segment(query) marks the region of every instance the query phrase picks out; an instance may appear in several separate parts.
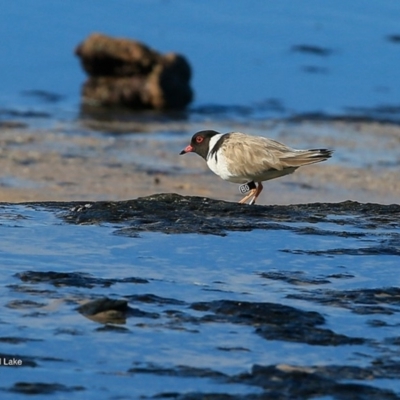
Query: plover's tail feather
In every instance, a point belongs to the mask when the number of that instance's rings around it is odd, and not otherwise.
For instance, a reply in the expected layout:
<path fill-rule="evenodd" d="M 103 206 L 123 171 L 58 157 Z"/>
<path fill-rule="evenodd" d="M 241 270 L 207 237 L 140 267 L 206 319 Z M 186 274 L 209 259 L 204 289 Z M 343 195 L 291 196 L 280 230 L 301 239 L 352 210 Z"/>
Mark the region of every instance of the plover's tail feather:
<path fill-rule="evenodd" d="M 311 149 L 309 150 L 298 150 L 294 152 L 289 153 L 280 159 L 282 163 L 286 164 L 286 167 L 299 167 L 305 165 L 321 162 L 326 160 L 332 156 L 333 151 L 326 149 Z"/>

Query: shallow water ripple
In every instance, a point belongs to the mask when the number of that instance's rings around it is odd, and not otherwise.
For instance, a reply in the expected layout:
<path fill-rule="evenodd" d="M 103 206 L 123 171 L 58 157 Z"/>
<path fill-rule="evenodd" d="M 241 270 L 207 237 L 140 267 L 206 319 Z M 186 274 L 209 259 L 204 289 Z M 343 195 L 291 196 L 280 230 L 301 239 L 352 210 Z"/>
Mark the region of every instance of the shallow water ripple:
<path fill-rule="evenodd" d="M 25 398 L 33 394 L 51 394 L 53 398 L 165 398 L 188 399 L 259 399 L 328 398 L 343 399 L 400 399 L 400 360 L 398 328 L 400 324 L 400 295 L 398 270 L 400 207 L 353 203 L 252 207 L 201 198 L 164 194 L 125 202 L 0 204 L 0 249 L 2 256 L 0 338 L 1 399 Z"/>

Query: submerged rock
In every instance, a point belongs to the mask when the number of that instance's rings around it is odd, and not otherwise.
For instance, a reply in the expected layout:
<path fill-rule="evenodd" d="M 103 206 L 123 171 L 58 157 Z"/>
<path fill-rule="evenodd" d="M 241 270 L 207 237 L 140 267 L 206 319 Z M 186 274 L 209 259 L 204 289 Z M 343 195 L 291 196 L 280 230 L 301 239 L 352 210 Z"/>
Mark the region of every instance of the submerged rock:
<path fill-rule="evenodd" d="M 70 387 L 62 384 L 56 383 L 31 382 L 30 382 L 16 382 L 8 391 L 13 393 L 17 393 L 27 395 L 37 395 L 44 394 L 42 395 L 54 394 L 58 392 L 67 392 L 82 391 L 86 389 L 82 386 L 74 386 Z"/>
<path fill-rule="evenodd" d="M 90 319 L 103 324 L 111 323 L 114 324 L 124 324 L 126 321 L 126 316 L 129 309 L 127 301 L 123 300 L 117 300 L 106 298 L 102 298 L 90 301 L 78 307 L 77 311 L 89 319 Z"/>
<path fill-rule="evenodd" d="M 25 271 L 15 274 L 15 277 L 21 279 L 21 281 L 33 284 L 49 283 L 57 287 L 73 287 L 92 288 L 97 286 L 104 287 L 109 287 L 116 283 L 125 282 L 140 284 L 148 283 L 148 281 L 144 279 L 135 277 L 129 277 L 121 279 L 94 278 L 91 274 L 78 272 L 66 272 L 44 271 Z"/>
<path fill-rule="evenodd" d="M 394 400 L 399 398 L 392 390 L 377 388 L 361 383 L 352 383 L 342 382 L 343 379 L 357 379 L 369 381 L 373 376 L 370 369 L 366 368 L 334 366 L 318 367 L 308 367 L 284 365 L 272 365 L 266 366 L 254 365 L 251 371 L 232 377 L 233 382 L 252 385 L 262 387 L 265 391 L 264 395 L 259 397 L 261 399 L 301 399 L 318 398 L 328 396 L 332 398 L 344 400 L 351 399 L 377 399 Z"/>
<path fill-rule="evenodd" d="M 325 322 L 323 316 L 316 312 L 304 311 L 281 304 L 223 300 L 209 302 L 197 303 L 192 304 L 191 308 L 200 311 L 212 313 L 206 315 L 202 318 L 202 322 L 226 322 L 243 325 L 248 325 L 256 327 L 256 333 L 268 340 L 284 340 L 290 342 L 299 342 L 322 346 L 352 344 L 360 344 L 364 343 L 364 339 L 337 334 L 331 330 L 318 327 Z"/>
<path fill-rule="evenodd" d="M 100 106 L 121 106 L 136 109 L 154 109 L 158 110 L 173 109 L 183 109 L 192 101 L 193 93 L 190 86 L 191 70 L 189 63 L 184 56 L 175 53 L 161 54 L 151 49 L 144 44 L 133 40 L 109 37 L 101 34 L 92 34 L 76 48 L 76 55 L 80 58 L 82 66 L 89 77 L 82 87 L 82 104 Z"/>

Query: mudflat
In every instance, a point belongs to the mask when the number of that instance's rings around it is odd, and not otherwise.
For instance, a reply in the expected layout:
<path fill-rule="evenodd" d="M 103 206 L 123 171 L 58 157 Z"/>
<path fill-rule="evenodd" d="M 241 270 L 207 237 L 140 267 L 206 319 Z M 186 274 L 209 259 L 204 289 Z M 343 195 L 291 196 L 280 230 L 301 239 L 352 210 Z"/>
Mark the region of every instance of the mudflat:
<path fill-rule="evenodd" d="M 364 122 L 310 121 L 295 123 L 284 121 L 268 121 L 249 124 L 227 122 L 209 123 L 174 122 L 103 126 L 82 125 L 79 121 L 73 126 L 60 124 L 54 128 L 38 129 L 4 125 L 0 127 L 0 202 L 99 200 L 126 200 L 158 193 L 176 193 L 182 195 L 202 196 L 229 201 L 238 201 L 241 197 L 237 185 L 222 180 L 211 172 L 201 158 L 194 154 L 179 156 L 180 150 L 188 144 L 193 133 L 202 129 L 214 129 L 221 132 L 238 131 L 270 137 L 296 148 L 329 148 L 334 150 L 333 157 L 326 162 L 301 168 L 291 175 L 265 183 L 263 192 L 259 199 L 258 204 L 283 204 L 352 201 L 386 204 L 399 203 L 400 195 L 399 171 L 400 157 L 400 127 L 396 125 Z"/>

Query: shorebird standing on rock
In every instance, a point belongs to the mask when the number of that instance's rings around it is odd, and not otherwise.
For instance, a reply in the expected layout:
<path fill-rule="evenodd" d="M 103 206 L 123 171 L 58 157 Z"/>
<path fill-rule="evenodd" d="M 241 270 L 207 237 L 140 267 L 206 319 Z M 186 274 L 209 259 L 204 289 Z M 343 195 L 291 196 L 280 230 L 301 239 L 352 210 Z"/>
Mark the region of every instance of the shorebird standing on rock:
<path fill-rule="evenodd" d="M 247 193 L 238 203 L 245 203 L 250 200 L 249 204 L 254 204 L 263 189 L 262 182 L 293 173 L 298 168 L 305 165 L 321 162 L 331 157 L 332 151 L 325 149 L 297 150 L 289 147 L 277 141 L 263 137 L 250 135 L 238 132 L 233 132 L 224 134 L 211 130 L 203 130 L 194 134 L 189 145 L 181 151 L 180 155 L 192 152 L 196 153 L 205 159 L 209 168 L 224 180 L 241 184 L 240 189 L 241 193 Z"/>

